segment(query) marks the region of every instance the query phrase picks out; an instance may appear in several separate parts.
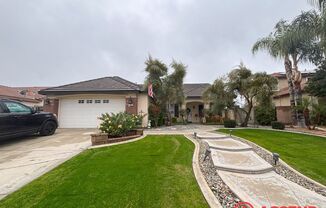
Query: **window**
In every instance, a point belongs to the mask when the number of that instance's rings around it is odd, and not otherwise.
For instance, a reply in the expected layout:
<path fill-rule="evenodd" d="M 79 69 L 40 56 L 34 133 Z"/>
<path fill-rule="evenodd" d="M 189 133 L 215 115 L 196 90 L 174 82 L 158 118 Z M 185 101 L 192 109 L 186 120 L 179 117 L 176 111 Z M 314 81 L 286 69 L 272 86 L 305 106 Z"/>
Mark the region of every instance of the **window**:
<path fill-rule="evenodd" d="M 103 100 L 103 103 L 109 103 L 109 100 Z"/>
<path fill-rule="evenodd" d="M 79 105 L 80 104 L 83 104 L 84 102 L 84 100 L 78 100 Z"/>
<path fill-rule="evenodd" d="M 18 103 L 12 102 L 4 102 L 5 106 L 9 109 L 10 113 L 31 113 L 31 109 L 28 107 L 24 105 Z"/>
<path fill-rule="evenodd" d="M 280 85 L 278 81 L 277 84 L 273 86 L 272 91 L 279 91 L 280 87 L 278 86 Z"/>
<path fill-rule="evenodd" d="M 179 106 L 180 105 L 176 104 L 174 106 L 174 115 L 175 117 L 179 117 Z"/>
<path fill-rule="evenodd" d="M 4 113 L 4 111 L 2 107 L 0 105 L 0 113 Z"/>
<path fill-rule="evenodd" d="M 91 100 L 87 100 L 87 104 L 90 104 L 94 102 Z"/>
<path fill-rule="evenodd" d="M 101 100 L 95 100 L 96 105 L 97 104 L 101 103 Z"/>

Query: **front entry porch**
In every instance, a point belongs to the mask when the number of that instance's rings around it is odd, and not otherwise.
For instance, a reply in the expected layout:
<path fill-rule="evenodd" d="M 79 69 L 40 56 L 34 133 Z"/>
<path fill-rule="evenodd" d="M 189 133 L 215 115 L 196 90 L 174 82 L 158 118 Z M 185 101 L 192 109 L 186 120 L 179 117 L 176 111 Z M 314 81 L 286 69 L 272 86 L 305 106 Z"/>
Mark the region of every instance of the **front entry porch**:
<path fill-rule="evenodd" d="M 185 106 L 186 114 L 186 118 L 188 122 L 193 123 L 201 123 L 203 118 L 204 118 L 204 108 L 205 106 L 203 102 L 198 102 L 199 101 L 195 102 L 187 102 Z"/>
<path fill-rule="evenodd" d="M 208 110 L 210 107 L 210 105 L 206 103 L 201 99 L 190 99 L 192 100 L 187 100 L 181 105 L 175 104 L 171 104 L 169 107 L 169 111 L 172 118 L 177 118 L 177 122 L 181 123 L 183 122 L 194 123 L 198 124 L 199 123 L 203 123 L 203 120 L 205 116 L 205 110 Z"/>

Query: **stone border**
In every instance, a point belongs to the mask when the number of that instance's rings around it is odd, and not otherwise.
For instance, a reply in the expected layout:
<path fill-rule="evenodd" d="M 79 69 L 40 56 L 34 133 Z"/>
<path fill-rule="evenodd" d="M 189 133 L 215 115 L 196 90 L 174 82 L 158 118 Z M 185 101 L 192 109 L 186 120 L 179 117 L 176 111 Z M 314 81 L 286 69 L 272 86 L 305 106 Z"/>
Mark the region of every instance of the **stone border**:
<path fill-rule="evenodd" d="M 299 172 L 293 168 L 280 158 L 279 161 L 283 166 L 296 174 L 301 177 L 305 179 L 311 183 L 322 188 L 322 189 L 326 189 L 326 186 L 310 178 Z M 255 143 L 248 140 L 244 138 L 238 137 L 239 136 L 232 135 L 232 139 L 233 138 L 244 141 L 252 145 L 252 146 L 256 146 L 258 147 L 267 153 L 271 156 L 272 156 L 272 152 L 260 146 Z M 227 133 L 218 132 L 217 133 L 225 134 Z M 297 182 L 290 180 L 291 181 L 295 183 Z M 303 185 L 299 184 L 297 184 L 301 186 Z M 280 131 L 282 131 L 281 129 Z M 291 133 L 293 133 L 292 131 Z M 315 136 L 314 134 L 313 136 Z M 311 190 L 310 188 L 309 190 Z"/>
<path fill-rule="evenodd" d="M 200 147 L 198 142 L 194 139 L 192 138 L 188 135 L 184 134 L 185 137 L 195 144 L 195 149 L 194 151 L 192 165 L 194 174 L 197 182 L 200 188 L 203 195 L 210 207 L 215 208 L 222 208 L 222 206 L 208 185 L 202 172 L 201 171 L 199 164 L 199 151 Z"/>
<path fill-rule="evenodd" d="M 206 181 L 216 198 L 222 206 L 223 207 L 234 207 L 237 203 L 241 201 L 239 197 L 235 195 L 231 189 L 226 185 L 219 175 L 216 167 L 213 163 L 212 156 L 210 153 L 207 158 L 206 155 L 206 151 L 209 147 L 207 143 L 204 140 L 198 139 L 195 140 L 200 144 L 199 161 L 199 163 L 200 169 L 203 174 Z"/>

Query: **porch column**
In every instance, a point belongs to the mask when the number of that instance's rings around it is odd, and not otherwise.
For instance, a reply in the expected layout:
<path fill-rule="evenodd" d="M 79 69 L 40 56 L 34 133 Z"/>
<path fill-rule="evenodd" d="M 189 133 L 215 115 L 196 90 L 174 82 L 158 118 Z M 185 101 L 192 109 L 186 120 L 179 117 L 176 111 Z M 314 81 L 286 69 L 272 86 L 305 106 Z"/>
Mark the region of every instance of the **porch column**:
<path fill-rule="evenodd" d="M 208 103 L 204 103 L 204 108 L 205 110 L 209 110 L 210 108 L 210 104 Z"/>

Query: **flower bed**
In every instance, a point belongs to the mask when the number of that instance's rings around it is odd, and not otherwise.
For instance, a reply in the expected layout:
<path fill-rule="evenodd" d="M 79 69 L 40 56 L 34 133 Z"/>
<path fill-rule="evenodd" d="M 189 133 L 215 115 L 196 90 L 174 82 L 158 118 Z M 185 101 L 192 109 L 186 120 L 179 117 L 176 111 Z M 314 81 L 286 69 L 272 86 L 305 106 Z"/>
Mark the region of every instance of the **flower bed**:
<path fill-rule="evenodd" d="M 144 134 L 142 129 L 136 129 L 141 123 L 143 117 L 135 115 L 131 115 L 126 113 L 109 114 L 107 113 L 102 115 L 99 119 L 102 121 L 100 125 L 99 129 L 101 133 L 91 135 L 92 145 L 96 145 L 105 144 L 123 141 L 139 137 Z"/>
<path fill-rule="evenodd" d="M 111 136 L 106 133 L 102 133 L 94 134 L 91 135 L 91 141 L 93 146 L 96 145 L 108 144 L 113 143 L 124 141 L 132 139 L 139 137 L 143 135 L 143 131 L 142 129 L 138 129 L 136 130 L 132 130 L 128 132 L 126 136 Z"/>

